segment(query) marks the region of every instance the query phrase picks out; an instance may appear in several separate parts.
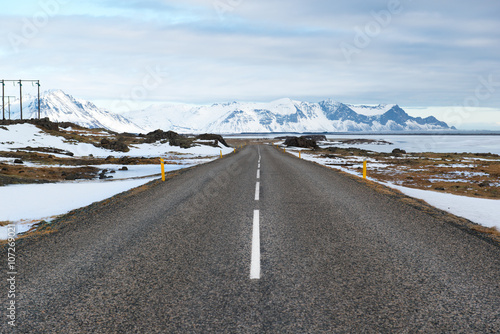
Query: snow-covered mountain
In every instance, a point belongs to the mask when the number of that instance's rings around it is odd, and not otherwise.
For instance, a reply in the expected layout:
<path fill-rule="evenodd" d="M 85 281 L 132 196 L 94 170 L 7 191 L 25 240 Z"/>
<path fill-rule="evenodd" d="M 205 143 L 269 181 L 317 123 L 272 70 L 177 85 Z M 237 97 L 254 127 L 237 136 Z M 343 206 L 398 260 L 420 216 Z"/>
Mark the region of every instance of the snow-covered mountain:
<path fill-rule="evenodd" d="M 119 115 L 99 108 L 89 101 L 74 98 L 60 90 L 53 90 L 43 94 L 41 98 L 41 117 L 47 117 L 54 122 L 71 122 L 90 128 L 104 128 L 119 132 L 144 133 L 158 129 L 175 131 L 181 133 L 231 133 L 308 132 L 392 131 L 433 130 L 451 129 L 448 125 L 431 116 L 426 118 L 412 117 L 397 105 L 358 106 L 327 100 L 316 103 L 296 101 L 287 98 L 265 103 L 245 103 L 235 102 L 202 106 L 182 104 L 163 104 L 153 105 L 145 109 Z M 36 118 L 38 110 L 37 98 L 24 96 L 23 101 L 23 118 Z M 19 119 L 19 101 L 15 101 L 12 106 L 12 119 Z"/>
<path fill-rule="evenodd" d="M 42 118 L 47 117 L 54 122 L 71 122 L 89 128 L 103 128 L 118 132 L 126 132 L 137 133 L 144 132 L 144 130 L 124 117 L 99 108 L 92 103 L 81 99 L 77 99 L 65 93 L 61 90 L 53 90 L 43 93 L 40 100 L 40 113 Z M 38 98 L 33 96 L 23 96 L 23 119 L 34 118 L 38 118 Z M 20 119 L 20 104 L 18 99 L 11 106 L 11 119 Z"/>
<path fill-rule="evenodd" d="M 361 106 L 355 106 L 329 100 L 316 103 L 294 101 L 290 99 L 282 99 L 267 103 L 242 103 L 236 102 L 206 106 L 196 106 L 168 104 L 151 106 L 143 110 L 131 112 L 123 115 L 146 130 L 161 128 L 187 133 L 211 132 L 216 133 L 231 133 L 252 132 L 256 133 L 277 132 L 311 132 L 386 131 L 432 130 L 451 129 L 447 124 L 432 117 L 423 118 L 410 116 L 397 105 Z"/>

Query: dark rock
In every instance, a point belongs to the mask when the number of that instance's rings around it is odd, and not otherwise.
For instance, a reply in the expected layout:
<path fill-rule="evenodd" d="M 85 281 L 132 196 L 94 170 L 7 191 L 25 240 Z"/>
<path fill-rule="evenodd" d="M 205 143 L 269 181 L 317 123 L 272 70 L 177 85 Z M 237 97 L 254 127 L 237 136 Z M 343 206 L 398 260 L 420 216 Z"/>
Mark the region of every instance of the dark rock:
<path fill-rule="evenodd" d="M 170 145 L 174 146 L 178 146 L 182 148 L 190 148 L 192 145 L 192 140 L 187 138 L 176 138 L 174 139 L 170 139 L 169 141 Z"/>
<path fill-rule="evenodd" d="M 19 159 L 15 159 L 14 162 L 14 163 L 19 164 L 24 164 L 24 162 L 23 161 Z"/>
<path fill-rule="evenodd" d="M 314 149 L 318 148 L 316 141 L 311 139 L 307 139 L 303 137 L 291 137 L 287 139 L 286 139 L 284 143 L 284 145 L 289 146 L 287 147 L 294 146 L 292 147 L 310 148 L 314 148 Z"/>
<path fill-rule="evenodd" d="M 105 174 L 109 171 L 106 169 L 105 169 L 101 171 L 99 175 L 99 179 L 109 179 L 114 177 L 112 176 L 108 176 Z M 111 173 L 115 172 L 113 171 L 109 172 Z"/>
<path fill-rule="evenodd" d="M 394 148 L 396 149 L 393 149 L 392 154 L 405 154 L 408 153 L 404 150 L 398 148 Z"/>
<path fill-rule="evenodd" d="M 159 141 L 162 143 L 167 143 L 167 141 L 173 146 L 178 146 L 182 148 L 188 148 L 192 146 L 192 142 L 193 140 L 183 135 L 177 133 L 172 131 L 163 132 L 165 131 L 159 129 L 145 135 L 146 139 L 145 140 L 146 143 L 153 143 Z"/>
<path fill-rule="evenodd" d="M 224 145 L 224 146 L 229 147 L 229 146 L 221 135 L 213 134 L 201 134 L 196 137 L 196 139 L 201 140 L 213 140 L 219 142 Z"/>
<path fill-rule="evenodd" d="M 443 191 L 446 189 L 442 187 L 436 187 L 433 189 Z"/>
<path fill-rule="evenodd" d="M 484 181 L 478 184 L 480 185 L 477 186 L 482 187 L 490 187 L 491 185 L 488 181 Z"/>
<path fill-rule="evenodd" d="M 165 139 L 169 139 L 167 140 L 182 138 L 183 136 L 175 132 L 171 131 L 164 132 L 164 131 L 159 129 L 145 135 L 146 139 L 146 143 L 153 143 L 160 140 Z"/>
<path fill-rule="evenodd" d="M 38 126 L 39 126 L 48 130 L 52 130 L 57 131 L 59 130 L 59 128 L 58 124 L 50 121 L 48 117 L 37 120 L 34 120 L 34 123 Z"/>
<path fill-rule="evenodd" d="M 124 171 L 128 171 L 128 168 L 125 166 L 124 166 L 119 170 Z"/>
<path fill-rule="evenodd" d="M 115 156 L 110 156 L 112 155 L 109 156 L 104 159 L 108 161 L 115 158 L 113 157 Z"/>
<path fill-rule="evenodd" d="M 130 150 L 126 144 L 121 140 L 121 138 L 117 140 L 111 140 L 107 138 L 103 138 L 101 141 L 100 146 L 103 148 L 121 152 L 127 152 Z"/>

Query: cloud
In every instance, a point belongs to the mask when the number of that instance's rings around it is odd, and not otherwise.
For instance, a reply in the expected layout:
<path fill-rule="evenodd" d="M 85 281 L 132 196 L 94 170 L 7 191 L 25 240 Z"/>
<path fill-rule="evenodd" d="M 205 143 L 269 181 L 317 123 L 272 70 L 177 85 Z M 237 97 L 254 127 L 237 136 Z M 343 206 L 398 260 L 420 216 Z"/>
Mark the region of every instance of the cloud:
<path fill-rule="evenodd" d="M 0 14 L 0 73 L 8 78 L 27 77 L 41 79 L 45 88 L 61 88 L 88 99 L 120 99 L 140 84 L 147 74 L 147 68 L 161 68 L 166 78 L 145 96 L 147 100 L 205 103 L 233 100 L 264 101 L 282 97 L 315 101 L 330 97 L 351 103 L 396 103 L 415 106 L 435 106 L 462 105 L 467 98 L 473 97 L 481 79 L 493 75 L 495 81 L 500 81 L 500 5 L 496 2 L 480 0 L 473 5 L 448 1 L 415 1 L 401 0 L 399 12 L 390 14 L 385 24 L 379 17 L 389 10 L 387 1 L 303 1 L 252 0 L 118 1 L 86 1 L 68 3 L 15 52 L 8 38 L 9 34 L 22 34 L 24 27 L 40 9 L 35 1 L 22 14 L 24 6 L 9 4 L 13 9 Z M 478 101 L 481 107 L 496 106 L 500 101 L 500 93 Z M 355 47 L 349 63 L 341 47 L 342 43 Z"/>

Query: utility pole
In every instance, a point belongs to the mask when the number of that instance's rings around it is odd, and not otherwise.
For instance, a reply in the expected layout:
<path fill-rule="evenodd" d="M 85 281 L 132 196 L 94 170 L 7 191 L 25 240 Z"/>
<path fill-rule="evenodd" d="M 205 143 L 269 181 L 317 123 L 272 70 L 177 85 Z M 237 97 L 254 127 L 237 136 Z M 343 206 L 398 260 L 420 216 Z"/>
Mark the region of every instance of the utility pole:
<path fill-rule="evenodd" d="M 7 102 L 8 108 L 8 112 L 9 116 L 8 118 L 10 121 L 11 117 L 11 110 L 10 106 L 11 102 L 11 98 L 15 99 L 17 97 L 13 96 L 6 96 L 4 95 L 2 99 L 3 101 L 6 97 L 8 100 L 8 104 Z M 3 110 L 5 110 L 5 104 L 3 104 Z"/>
<path fill-rule="evenodd" d="M 6 81 L 2 80 L 2 110 L 3 120 L 5 120 L 5 82 Z"/>
<path fill-rule="evenodd" d="M 4 120 L 5 120 L 5 93 L 4 89 L 6 81 L 14 83 L 14 87 L 17 82 L 19 84 L 20 94 L 20 118 L 22 121 L 23 117 L 22 92 L 22 88 L 23 82 L 31 82 L 33 86 L 35 83 L 38 87 L 38 117 L 40 120 L 41 116 L 41 109 L 40 88 L 40 80 L 6 80 L 2 79 L 0 81 L 2 85 L 2 111 L 3 111 L 2 115 Z M 10 118 L 10 108 L 9 110 L 9 120 Z M 9 103 L 9 109 L 10 107 L 10 101 Z"/>
<path fill-rule="evenodd" d="M 42 118 L 41 117 L 40 108 L 40 84 L 39 79 L 36 83 L 38 87 L 38 119 Z"/>
<path fill-rule="evenodd" d="M 23 116 L 22 109 L 23 111 L 22 104 L 22 80 L 19 80 L 20 92 L 20 119 L 23 120 Z"/>

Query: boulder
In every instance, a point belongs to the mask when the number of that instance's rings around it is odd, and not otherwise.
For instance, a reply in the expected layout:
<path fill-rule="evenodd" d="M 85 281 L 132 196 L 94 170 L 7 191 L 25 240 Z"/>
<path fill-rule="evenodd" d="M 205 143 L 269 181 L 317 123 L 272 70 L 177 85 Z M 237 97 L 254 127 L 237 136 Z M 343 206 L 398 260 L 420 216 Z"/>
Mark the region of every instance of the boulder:
<path fill-rule="evenodd" d="M 306 137 L 290 137 L 285 140 L 284 145 L 291 147 L 289 146 L 304 148 L 311 148 L 315 149 L 319 147 L 318 146 L 315 140 L 304 138 Z"/>
<path fill-rule="evenodd" d="M 146 139 L 145 142 L 148 143 L 153 143 L 157 141 L 167 139 L 169 140 L 183 138 L 183 136 L 173 131 L 169 131 L 165 132 L 162 130 L 158 129 L 145 135 Z"/>
<path fill-rule="evenodd" d="M 105 138 L 104 137 L 101 141 L 100 146 L 103 148 L 121 152 L 129 152 L 129 148 L 123 141 L 119 140 L 112 140 Z"/>

